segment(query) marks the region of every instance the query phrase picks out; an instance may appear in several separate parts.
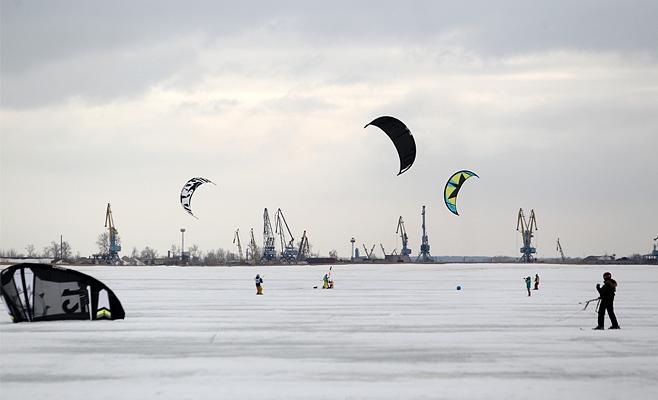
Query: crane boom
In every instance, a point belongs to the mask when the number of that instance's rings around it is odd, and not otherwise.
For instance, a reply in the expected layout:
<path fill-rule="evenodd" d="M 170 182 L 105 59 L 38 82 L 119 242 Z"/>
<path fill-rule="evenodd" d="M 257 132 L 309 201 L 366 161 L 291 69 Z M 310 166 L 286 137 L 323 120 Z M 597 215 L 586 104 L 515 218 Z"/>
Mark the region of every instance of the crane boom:
<path fill-rule="evenodd" d="M 533 230 L 538 230 L 534 210 L 531 210 L 530 217 L 526 220 L 525 216 L 522 209 L 520 209 L 517 219 L 517 230 L 521 233 L 523 241 L 523 247 L 519 249 L 522 254 L 520 261 L 523 262 L 531 262 L 535 261 L 534 255 L 536 252 L 536 248 L 532 246 Z"/>
<path fill-rule="evenodd" d="M 239 257 L 240 262 L 244 261 L 242 249 L 239 234 L 239 227 L 235 232 L 233 242 L 235 245 L 237 240 L 237 244 Z"/>
<path fill-rule="evenodd" d="M 406 256 L 410 255 L 412 250 L 408 248 L 408 238 L 404 224 L 404 222 L 402 216 L 400 216 L 398 222 L 397 228 L 396 230 L 396 234 L 400 234 L 402 245 L 401 255 Z"/>

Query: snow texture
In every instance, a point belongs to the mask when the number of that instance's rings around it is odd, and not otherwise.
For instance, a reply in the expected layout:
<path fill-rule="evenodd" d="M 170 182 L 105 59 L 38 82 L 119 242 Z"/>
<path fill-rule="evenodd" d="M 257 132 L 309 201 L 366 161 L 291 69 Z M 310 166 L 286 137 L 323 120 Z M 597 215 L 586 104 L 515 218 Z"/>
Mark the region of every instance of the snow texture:
<path fill-rule="evenodd" d="M 74 267 L 105 282 L 118 296 L 127 312 L 125 321 L 73 321 L 12 324 L 7 316 L 0 318 L 0 398 L 5 399 L 387 399 L 658 399 L 658 268 L 654 266 L 494 265 L 410 265 L 336 265 L 331 272 L 337 287 L 332 290 L 317 289 L 328 266 L 263 267 Z M 609 269 L 619 284 L 615 306 L 622 330 L 591 331 L 596 324 L 595 303 L 583 312 L 578 302 L 597 297 L 595 285 Z M 540 273 L 541 288 L 528 298 L 523 277 Z M 264 278 L 264 296 L 256 296 L 253 278 L 259 272 Z"/>

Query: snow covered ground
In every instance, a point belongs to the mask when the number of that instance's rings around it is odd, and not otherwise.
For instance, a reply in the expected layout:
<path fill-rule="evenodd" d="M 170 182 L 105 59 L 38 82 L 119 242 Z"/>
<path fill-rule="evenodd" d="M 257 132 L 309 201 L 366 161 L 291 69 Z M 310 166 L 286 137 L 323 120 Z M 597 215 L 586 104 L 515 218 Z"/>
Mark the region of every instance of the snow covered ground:
<path fill-rule="evenodd" d="M 79 321 L 12 324 L 3 307 L 0 317 L 0 398 L 5 399 L 346 399 L 658 399 L 658 267 L 654 266 L 472 265 L 341 265 L 333 267 L 335 290 L 315 289 L 328 267 L 77 267 L 107 284 L 121 300 L 128 316 L 122 321 Z M 584 312 L 578 302 L 596 297 L 595 285 L 607 269 L 619 283 L 615 306 L 622 330 L 591 331 L 596 322 L 593 304 Z M 539 273 L 542 280 L 540 290 L 527 297 L 523 277 Z M 253 278 L 257 272 L 264 276 L 264 296 L 256 296 Z"/>

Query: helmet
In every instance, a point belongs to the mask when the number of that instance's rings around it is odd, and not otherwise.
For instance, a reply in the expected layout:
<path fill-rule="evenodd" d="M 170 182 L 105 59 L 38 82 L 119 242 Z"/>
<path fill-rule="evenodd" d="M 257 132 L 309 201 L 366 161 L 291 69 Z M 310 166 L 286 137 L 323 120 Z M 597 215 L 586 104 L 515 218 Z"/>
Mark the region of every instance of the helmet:
<path fill-rule="evenodd" d="M 606 272 L 603 274 L 603 278 L 606 279 L 611 279 L 612 276 L 610 272 Z"/>

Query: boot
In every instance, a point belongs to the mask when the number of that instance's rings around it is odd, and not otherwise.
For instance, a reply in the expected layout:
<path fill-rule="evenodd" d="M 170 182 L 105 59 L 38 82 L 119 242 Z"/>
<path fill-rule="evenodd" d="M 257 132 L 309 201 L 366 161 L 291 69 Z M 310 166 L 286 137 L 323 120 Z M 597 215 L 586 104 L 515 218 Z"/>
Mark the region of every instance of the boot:
<path fill-rule="evenodd" d="M 620 326 L 616 325 L 618 326 L 612 326 L 607 329 L 620 329 Z"/>
<path fill-rule="evenodd" d="M 598 326 L 591 329 L 595 330 L 604 330 L 604 327 L 600 326 Z"/>

